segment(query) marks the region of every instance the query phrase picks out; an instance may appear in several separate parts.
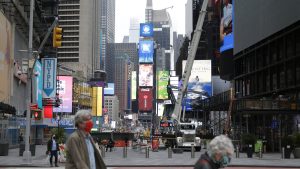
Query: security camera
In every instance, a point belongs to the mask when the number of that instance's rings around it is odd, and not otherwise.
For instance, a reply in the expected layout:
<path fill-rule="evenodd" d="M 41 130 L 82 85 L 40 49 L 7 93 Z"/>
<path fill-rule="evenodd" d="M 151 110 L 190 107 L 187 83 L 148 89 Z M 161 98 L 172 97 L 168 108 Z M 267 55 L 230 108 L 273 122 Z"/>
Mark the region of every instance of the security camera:
<path fill-rule="evenodd" d="M 18 69 L 17 73 L 19 76 L 23 73 L 19 70 Z"/>

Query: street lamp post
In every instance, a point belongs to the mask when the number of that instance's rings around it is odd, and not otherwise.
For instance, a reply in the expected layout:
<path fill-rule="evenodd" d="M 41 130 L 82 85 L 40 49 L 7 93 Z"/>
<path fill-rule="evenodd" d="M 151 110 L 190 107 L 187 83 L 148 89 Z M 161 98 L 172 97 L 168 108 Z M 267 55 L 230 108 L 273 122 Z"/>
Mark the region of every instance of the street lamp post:
<path fill-rule="evenodd" d="M 30 150 L 29 149 L 30 145 L 29 145 L 30 127 L 30 100 L 31 96 L 30 89 L 31 91 L 30 86 L 29 84 L 31 79 L 30 76 L 31 76 L 30 72 L 30 68 L 28 67 L 27 71 L 27 75 L 28 79 L 26 87 L 27 106 L 26 121 L 26 125 L 25 144 L 25 150 L 23 154 L 23 159 L 27 165 L 32 163 L 31 154 Z M 33 30 L 33 16 L 34 4 L 34 0 L 31 0 L 30 3 L 30 10 L 29 29 L 29 35 L 28 54 L 28 64 L 29 66 L 29 62 L 32 57 L 33 51 L 32 53 L 32 48 Z"/>

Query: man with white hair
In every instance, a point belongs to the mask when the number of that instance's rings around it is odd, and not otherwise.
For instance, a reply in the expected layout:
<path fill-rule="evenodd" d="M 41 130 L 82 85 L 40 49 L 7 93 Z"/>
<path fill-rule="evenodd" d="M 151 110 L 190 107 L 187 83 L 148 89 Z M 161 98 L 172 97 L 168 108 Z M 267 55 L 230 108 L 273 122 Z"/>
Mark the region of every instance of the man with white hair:
<path fill-rule="evenodd" d="M 98 151 L 92 138 L 90 134 L 91 130 L 93 126 L 92 117 L 89 110 L 81 110 L 76 113 L 75 118 L 75 125 L 77 129 L 68 139 L 66 144 L 67 158 L 65 168 L 68 169 L 106 169 L 106 166 L 101 156 L 99 151 Z"/>
<path fill-rule="evenodd" d="M 198 160 L 194 166 L 194 169 L 216 169 L 226 167 L 230 162 L 231 156 L 233 155 L 234 151 L 233 145 L 231 140 L 226 136 L 225 135 L 221 135 L 216 137 L 209 143 L 208 150 L 208 151 L 201 155 L 200 159 Z"/>

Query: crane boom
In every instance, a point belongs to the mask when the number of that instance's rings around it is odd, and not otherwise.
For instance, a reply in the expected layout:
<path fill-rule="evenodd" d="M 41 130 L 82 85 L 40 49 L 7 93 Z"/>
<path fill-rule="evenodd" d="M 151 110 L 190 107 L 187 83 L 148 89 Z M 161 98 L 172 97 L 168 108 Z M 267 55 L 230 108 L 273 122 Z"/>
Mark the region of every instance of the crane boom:
<path fill-rule="evenodd" d="M 184 93 L 186 90 L 188 84 L 189 76 L 190 78 L 192 68 L 196 53 L 199 42 L 201 36 L 203 24 L 205 18 L 207 5 L 208 4 L 208 0 L 204 0 L 202 6 L 197 23 L 192 40 L 192 42 L 189 49 L 188 56 L 186 64 L 185 69 L 182 76 L 182 85 L 179 91 L 178 96 L 176 101 L 174 110 L 172 115 L 172 119 L 177 121 L 180 122 L 181 113 L 182 105 L 181 105 Z"/>

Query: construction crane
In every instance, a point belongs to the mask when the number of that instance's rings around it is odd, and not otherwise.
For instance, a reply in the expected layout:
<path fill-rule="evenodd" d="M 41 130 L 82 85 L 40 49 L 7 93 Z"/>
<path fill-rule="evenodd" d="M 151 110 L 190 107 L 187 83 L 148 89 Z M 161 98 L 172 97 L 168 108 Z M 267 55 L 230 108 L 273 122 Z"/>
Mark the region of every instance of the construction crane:
<path fill-rule="evenodd" d="M 208 0 L 204 0 L 201 9 L 196 27 L 194 31 L 194 35 L 189 49 L 188 56 L 184 72 L 183 71 L 182 81 L 182 85 L 179 90 L 179 92 L 177 98 L 175 102 L 175 107 L 171 116 L 171 120 L 172 120 L 174 126 L 173 128 L 172 135 L 174 139 L 172 139 L 164 138 L 170 143 L 172 148 L 174 145 L 174 140 L 176 140 L 175 146 L 178 148 L 190 150 L 193 146 L 197 151 L 201 150 L 201 141 L 199 137 L 196 137 L 196 131 L 198 123 L 194 121 L 189 123 L 183 122 L 181 122 L 180 117 L 181 119 L 182 104 L 182 100 L 187 88 L 188 82 L 190 76 L 197 49 L 200 39 L 202 31 L 203 23 L 205 18 L 207 5 L 208 4 Z"/>

